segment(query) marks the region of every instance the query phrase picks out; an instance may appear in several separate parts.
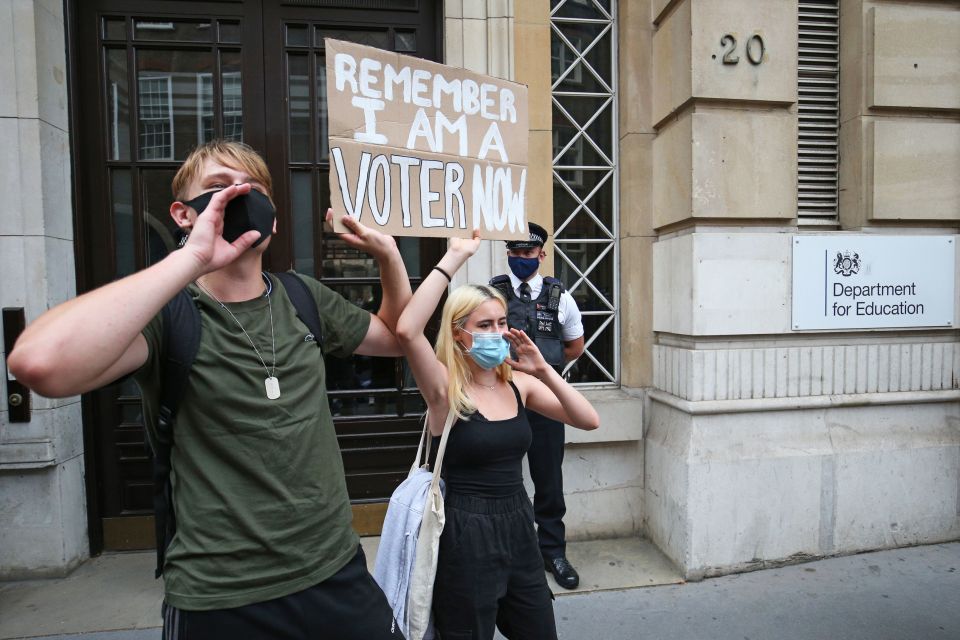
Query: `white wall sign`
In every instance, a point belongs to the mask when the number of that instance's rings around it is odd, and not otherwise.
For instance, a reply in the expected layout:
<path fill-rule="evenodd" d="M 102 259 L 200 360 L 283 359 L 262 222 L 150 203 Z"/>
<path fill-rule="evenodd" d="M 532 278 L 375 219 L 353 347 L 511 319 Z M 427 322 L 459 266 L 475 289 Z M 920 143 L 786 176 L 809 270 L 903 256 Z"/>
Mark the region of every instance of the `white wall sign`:
<path fill-rule="evenodd" d="M 955 249 L 958 236 L 886 236 L 833 234 L 820 236 L 806 235 L 793 237 L 793 282 L 792 325 L 794 330 L 934 327 L 952 327 L 956 299 L 955 282 Z"/>

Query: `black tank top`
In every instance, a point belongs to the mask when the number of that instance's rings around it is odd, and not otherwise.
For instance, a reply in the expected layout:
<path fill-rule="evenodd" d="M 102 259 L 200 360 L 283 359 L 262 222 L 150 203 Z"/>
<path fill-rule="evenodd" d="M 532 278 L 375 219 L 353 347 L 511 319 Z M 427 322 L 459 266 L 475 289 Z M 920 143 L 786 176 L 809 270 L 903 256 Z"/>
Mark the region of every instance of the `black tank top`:
<path fill-rule="evenodd" d="M 441 474 L 446 483 L 446 492 L 488 498 L 508 497 L 523 490 L 522 459 L 531 445 L 532 433 L 518 390 L 511 380 L 510 385 L 517 399 L 517 416 L 502 420 L 488 420 L 477 410 L 466 420 L 458 420 L 453 424 L 448 440 Z"/>

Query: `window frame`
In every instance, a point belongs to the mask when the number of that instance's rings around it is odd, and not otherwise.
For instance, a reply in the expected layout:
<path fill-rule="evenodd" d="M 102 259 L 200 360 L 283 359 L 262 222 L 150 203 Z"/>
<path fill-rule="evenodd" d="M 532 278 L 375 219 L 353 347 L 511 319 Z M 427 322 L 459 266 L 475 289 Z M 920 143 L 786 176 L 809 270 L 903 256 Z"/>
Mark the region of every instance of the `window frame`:
<path fill-rule="evenodd" d="M 552 164 L 553 185 L 564 189 L 577 204 L 573 212 L 559 212 L 554 204 L 554 249 L 557 260 L 577 276 L 576 282 L 564 282 L 573 295 L 583 286 L 608 308 L 604 309 L 580 310 L 583 317 L 597 316 L 605 318 L 593 332 L 585 337 L 584 352 L 579 360 L 588 359 L 605 379 L 576 381 L 577 387 L 618 388 L 621 383 L 620 313 L 619 170 L 619 116 L 618 83 L 619 77 L 617 13 L 617 2 L 611 2 L 609 10 L 595 0 L 555 0 L 551 9 L 551 63 L 565 60 L 568 53 L 573 56 L 551 81 L 552 105 L 569 119 L 559 128 L 553 128 L 552 140 L 569 139 L 560 150 L 554 146 Z M 557 98 L 575 96 L 607 99 L 595 115 L 584 123 L 577 123 Z M 584 47 L 582 38 L 574 45 L 558 26 L 572 22 L 604 26 L 589 44 Z M 605 38 L 609 38 L 610 60 L 609 77 L 605 77 L 590 65 L 585 56 Z M 609 230 L 593 209 L 591 200 L 607 181 L 611 182 L 611 224 Z M 583 215 L 591 217 L 594 223 L 605 232 L 593 237 L 563 237 L 562 233 L 577 217 Z M 608 259 L 611 265 L 612 291 L 606 294 L 590 280 L 591 272 Z M 588 131 L 596 118 L 606 110 L 610 110 L 610 141 L 593 140 Z M 591 351 L 591 346 L 606 333 L 612 341 L 612 362 L 602 363 Z M 584 251 L 587 244 L 606 245 L 586 268 L 580 269 L 574 254 Z M 564 83 L 584 86 L 584 66 L 606 91 L 557 89 Z M 567 3 L 588 7 L 596 17 L 575 18 L 559 15 Z M 575 188 L 584 186 L 587 172 L 602 174 L 591 192 L 581 199 Z M 584 144 L 590 144 L 606 164 L 584 165 Z M 577 165 L 558 164 L 574 145 Z M 554 55 L 557 39 L 560 43 L 559 57 Z M 571 128 L 572 136 L 566 136 L 560 131 Z M 571 362 L 564 371 L 572 369 Z M 568 43 L 573 45 L 575 50 L 571 51 Z"/>

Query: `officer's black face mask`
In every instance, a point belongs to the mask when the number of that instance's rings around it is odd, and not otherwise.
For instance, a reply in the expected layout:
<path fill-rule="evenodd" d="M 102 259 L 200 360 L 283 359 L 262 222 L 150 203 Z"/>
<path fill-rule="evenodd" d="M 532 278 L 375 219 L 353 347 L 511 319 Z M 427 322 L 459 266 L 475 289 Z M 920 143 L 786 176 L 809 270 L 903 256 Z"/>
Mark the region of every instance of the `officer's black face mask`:
<path fill-rule="evenodd" d="M 247 231 L 256 230 L 260 232 L 260 237 L 253 243 L 252 247 L 256 247 L 272 234 L 276 212 L 268 197 L 254 188 L 248 194 L 237 196 L 228 202 L 225 211 L 223 231 L 223 238 L 228 242 L 233 242 Z M 192 207 L 198 214 L 202 214 L 212 198 L 219 190 L 213 190 L 202 194 L 188 201 L 182 201 L 186 205 Z"/>

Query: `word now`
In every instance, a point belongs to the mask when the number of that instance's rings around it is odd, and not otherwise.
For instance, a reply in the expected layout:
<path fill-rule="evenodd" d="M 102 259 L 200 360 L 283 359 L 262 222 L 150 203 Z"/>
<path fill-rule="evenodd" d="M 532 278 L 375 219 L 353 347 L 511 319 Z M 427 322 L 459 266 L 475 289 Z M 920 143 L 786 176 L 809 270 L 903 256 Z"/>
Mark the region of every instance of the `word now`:
<path fill-rule="evenodd" d="M 526 227 L 524 217 L 526 169 L 521 170 L 517 190 L 513 189 L 513 168 L 473 165 L 470 191 L 472 218 L 468 228 L 466 203 L 462 191 L 467 173 L 462 164 L 393 154 L 389 155 L 362 151 L 355 178 L 350 179 L 340 146 L 330 150 L 344 204 L 348 214 L 360 221 L 366 203 L 376 224 L 382 227 L 388 225 L 394 212 L 393 185 L 399 183 L 399 205 L 402 226 L 406 228 L 413 227 L 412 216 L 419 213 L 422 228 L 448 228 L 523 231 Z M 435 173 L 442 178 L 442 192 L 431 189 L 431 176 Z M 437 218 L 431 215 L 432 204 L 442 200 L 443 217 Z M 411 194 L 412 175 L 418 183 L 417 193 Z M 419 197 L 417 204 L 411 199 Z"/>

